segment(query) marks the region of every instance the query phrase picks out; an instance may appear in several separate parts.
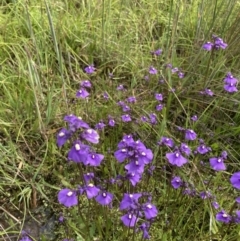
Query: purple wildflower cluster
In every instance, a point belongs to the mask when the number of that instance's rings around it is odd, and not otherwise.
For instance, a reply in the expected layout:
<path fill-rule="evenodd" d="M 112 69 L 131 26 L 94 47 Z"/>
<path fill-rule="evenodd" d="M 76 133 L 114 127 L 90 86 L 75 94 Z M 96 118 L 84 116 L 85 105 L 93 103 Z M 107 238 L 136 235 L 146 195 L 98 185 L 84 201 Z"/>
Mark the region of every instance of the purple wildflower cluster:
<path fill-rule="evenodd" d="M 163 109 L 164 105 L 162 102 L 163 100 L 163 95 L 159 93 L 155 93 L 155 98 L 158 102 L 158 103 L 155 108 L 157 112 L 158 111 L 161 111 Z"/>
<path fill-rule="evenodd" d="M 87 123 L 83 121 L 81 117 L 78 117 L 72 114 L 64 116 L 64 120 L 68 123 L 68 129 L 64 128 L 61 129 L 57 135 L 57 143 L 58 147 L 62 147 L 68 140 L 70 140 L 77 131 L 81 131 L 78 140 L 75 141 L 68 155 L 70 160 L 72 160 L 76 162 L 83 162 L 83 159 L 80 158 L 80 156 L 83 152 L 84 149 L 86 152 L 91 150 L 89 146 L 83 144 L 83 140 L 96 144 L 99 142 L 99 136 L 97 132 L 93 129 L 89 127 Z"/>
<path fill-rule="evenodd" d="M 121 183 L 124 181 L 128 181 L 135 187 L 143 175 L 145 166 L 151 163 L 153 159 L 153 152 L 145 146 L 140 140 L 134 141 L 132 134 L 128 135 L 124 135 L 123 139 L 119 142 L 117 151 L 115 151 L 114 156 L 119 163 L 128 162 L 125 166 L 125 175 L 119 175 L 108 180 L 101 180 L 101 178 L 97 177 L 94 172 L 83 174 L 83 179 L 81 184 L 78 184 L 76 188 L 63 188 L 58 193 L 58 202 L 68 208 L 78 205 L 80 196 L 85 195 L 89 200 L 93 199 L 99 204 L 111 208 L 114 195 L 108 191 L 111 185 L 109 184 Z M 64 120 L 68 123 L 68 128 L 62 128 L 57 135 L 57 144 L 60 148 L 68 141 L 72 144 L 67 154 L 68 160 L 80 165 L 93 168 L 100 166 L 105 156 L 97 152 L 89 144 L 99 144 L 99 135 L 96 130 L 92 128 L 81 118 L 72 114 L 64 117 Z M 136 232 L 141 231 L 144 238 L 149 238 L 148 232 L 152 223 L 158 212 L 156 206 L 150 202 L 151 198 L 150 195 L 137 193 L 139 194 L 125 194 L 120 204 L 120 210 L 127 211 L 121 218 L 124 225 L 131 228 L 134 228 Z M 132 96 L 127 98 L 127 102 L 132 103 L 136 103 L 136 98 Z M 148 196 L 148 202 L 138 202 L 138 198 Z M 64 216 L 61 216 L 63 221 Z"/>
<path fill-rule="evenodd" d="M 85 80 L 81 82 L 80 84 L 80 88 L 77 92 L 76 95 L 77 98 L 80 98 L 84 99 L 90 95 L 88 91 L 87 90 L 88 88 L 89 90 L 92 86 L 91 82 L 89 80 Z"/>
<path fill-rule="evenodd" d="M 184 78 L 185 75 L 184 74 L 181 69 L 180 69 L 177 67 L 173 67 L 172 64 L 167 64 L 166 67 L 171 69 L 172 74 L 175 74 L 176 73 L 180 79 Z"/>
<path fill-rule="evenodd" d="M 227 170 L 224 162 L 227 158 L 227 152 L 223 151 L 220 156 L 216 157 L 209 157 L 208 154 L 212 152 L 212 149 L 204 143 L 203 139 L 198 139 L 198 145 L 191 143 L 196 142 L 197 138 L 197 134 L 192 130 L 179 127 L 177 128 L 184 133 L 184 137 L 185 141 L 179 144 L 175 144 L 174 140 L 172 138 L 164 136 L 158 141 L 158 145 L 167 148 L 167 150 L 171 149 L 172 151 L 166 153 L 166 158 L 170 165 L 174 166 L 181 167 L 188 163 L 191 165 L 192 160 L 199 158 L 207 160 L 211 169 L 217 172 Z M 216 208 L 217 204 L 215 196 L 210 193 L 210 191 L 205 191 L 197 190 L 191 183 L 183 181 L 180 176 L 176 175 L 171 180 L 171 186 L 175 189 L 182 188 L 183 194 L 191 196 L 197 196 L 202 199 L 211 198 L 213 203 Z M 200 161 L 205 164 L 206 166 L 205 162 Z"/>
<path fill-rule="evenodd" d="M 232 76 L 233 75 L 229 72 L 224 79 L 224 88 L 227 92 L 232 93 L 236 92 L 238 91 L 237 86 L 238 80 Z"/>
<path fill-rule="evenodd" d="M 125 226 L 133 228 L 134 226 L 136 231 L 142 231 L 142 236 L 145 240 L 150 238 L 149 231 L 150 228 L 152 223 L 156 217 L 158 213 L 156 206 L 151 203 L 151 196 L 148 196 L 148 201 L 142 204 L 139 201 L 140 198 L 144 196 L 144 194 L 140 193 L 135 193 L 131 194 L 125 193 L 120 204 L 120 209 L 122 212 L 124 209 L 127 213 L 122 216 L 121 220 Z M 139 225 L 136 229 L 136 224 L 141 220 L 142 221 L 141 225 Z"/>
<path fill-rule="evenodd" d="M 81 81 L 79 90 L 78 90 L 76 94 L 76 98 L 86 99 L 86 98 L 91 94 L 87 91 L 91 89 L 92 85 L 90 81 L 88 80 L 85 80 Z M 96 69 L 94 66 L 95 65 L 90 65 L 86 67 L 85 67 L 84 71 L 88 74 L 90 75 L 94 73 Z"/>
<path fill-rule="evenodd" d="M 171 63 L 165 65 L 166 68 L 170 68 L 171 69 L 171 73 L 173 74 L 177 74 L 180 79 L 184 78 L 185 76 L 185 75 L 180 68 L 176 67 L 173 67 Z M 159 72 L 157 68 L 152 65 L 151 65 L 148 70 L 148 73 L 151 75 L 158 75 Z M 151 51 L 151 54 L 156 57 L 162 56 L 161 55 L 163 51 L 162 49 L 158 49 L 154 51 Z M 147 81 L 151 80 L 150 79 L 150 76 L 147 75 L 143 78 Z M 164 81 L 165 80 L 161 79 L 160 78 L 159 83 L 163 83 Z M 174 90 L 174 89 L 175 88 L 171 89 Z"/>
<path fill-rule="evenodd" d="M 134 186 L 139 182 L 144 171 L 144 169 L 145 165 L 150 164 L 153 159 L 153 154 L 151 150 L 146 148 L 145 146 L 140 140 L 134 141 L 132 135 L 125 135 L 118 145 L 118 149 L 119 150 L 115 151 L 114 155 L 116 159 L 119 163 L 121 163 L 125 161 L 129 162 L 125 165 L 126 174 L 127 172 L 126 177 L 131 183 Z"/>
<path fill-rule="evenodd" d="M 210 51 L 222 49 L 226 49 L 228 45 L 228 44 L 224 42 L 221 38 L 215 35 L 213 35 L 212 38 L 213 38 L 213 42 L 208 42 L 206 43 L 201 47 L 205 50 Z M 237 87 L 238 81 L 231 73 L 232 72 L 228 72 L 225 77 L 223 81 L 224 81 L 224 90 L 228 92 L 229 93 L 233 93 L 238 91 Z M 212 96 L 214 95 L 212 91 L 211 90 L 206 88 L 205 90 L 200 92 L 200 93 L 204 95 Z"/>
<path fill-rule="evenodd" d="M 199 143 L 197 147 L 196 147 L 194 151 L 192 151 L 188 144 L 187 144 L 183 142 L 179 145 L 175 145 L 174 140 L 168 137 L 162 137 L 160 141 L 159 140 L 158 145 L 165 146 L 169 148 L 173 149 L 173 152 L 166 153 L 166 157 L 168 161 L 171 165 L 174 165 L 180 167 L 187 163 L 188 163 L 188 159 L 185 157 L 189 157 L 193 152 L 194 155 L 201 154 L 199 155 L 204 155 L 212 151 L 210 147 L 206 146 L 206 145 L 202 139 L 199 139 Z M 209 159 L 209 163 L 212 169 L 216 171 L 220 171 L 227 170 L 223 161 L 227 159 L 227 155 L 226 151 L 223 151 L 220 157 L 210 157 Z M 190 129 L 178 128 L 179 129 L 185 133 L 184 138 L 185 136 L 185 141 L 192 141 L 196 140 L 197 136 L 197 135 L 194 131 Z"/>
<path fill-rule="evenodd" d="M 71 139 L 72 141 L 72 145 L 68 153 L 68 160 L 80 164 L 80 163 L 86 166 L 95 167 L 100 165 L 104 158 L 104 155 L 96 152 L 92 147 L 84 142 L 95 144 L 99 144 L 99 135 L 96 130 L 89 127 L 89 125 L 80 118 L 76 116 L 71 114 L 64 117 L 64 119 L 68 124 L 68 129 L 62 128 L 57 136 L 57 143 L 59 147 L 63 146 L 66 142 Z M 96 196 L 95 200 L 99 203 L 103 205 L 108 205 L 112 201 L 113 195 L 102 189 L 94 185 L 94 173 L 89 173 L 84 176 L 84 185 L 80 186 L 80 184 L 77 189 L 73 190 L 66 188 L 61 190 L 58 194 L 58 198 L 59 202 L 67 207 L 74 206 L 78 204 L 78 195 L 86 194 L 86 196 L 90 199 Z M 73 141 L 74 136 L 79 137 Z"/>
<path fill-rule="evenodd" d="M 216 220 L 220 222 L 228 224 L 230 223 L 234 223 L 239 224 L 240 222 L 240 210 L 231 210 L 231 213 L 228 213 L 223 209 L 217 213 L 216 216 Z M 236 189 L 240 190 L 240 172 L 236 172 L 231 176 L 230 181 L 231 185 Z M 237 203 L 235 204 L 239 204 L 240 202 L 240 197 L 237 197 L 235 201 Z M 237 206 L 239 205 L 235 205 Z"/>
<path fill-rule="evenodd" d="M 220 222 L 227 223 L 240 223 L 240 210 L 235 210 L 235 212 L 230 215 L 225 210 L 220 208 L 220 206 L 216 200 L 216 197 L 212 194 L 210 190 L 199 191 L 190 183 L 181 179 L 181 177 L 176 175 L 172 177 L 171 182 L 171 186 L 175 189 L 181 188 L 183 194 L 193 197 L 198 197 L 204 200 L 210 199 L 213 207 L 220 210 L 216 215 L 216 220 Z M 212 151 L 212 149 L 206 145 L 202 139 L 199 140 L 199 144 L 193 152 L 187 144 L 183 143 L 177 146 L 171 138 L 166 137 L 162 137 L 158 144 L 162 146 L 166 146 L 168 148 L 174 149 L 174 152 L 166 153 L 166 157 L 170 164 L 175 166 L 180 167 L 189 162 L 184 156 L 184 155 L 188 157 L 192 154 L 202 156 L 202 158 L 207 157 L 206 155 Z M 226 166 L 224 162 L 227 159 L 228 155 L 226 151 L 223 151 L 220 156 L 217 156 L 208 158 L 210 166 L 213 170 L 217 172 L 226 170 Z M 233 187 L 240 190 L 240 172 L 236 172 L 231 176 L 230 181 Z M 184 130 L 184 128 L 178 128 L 185 131 L 185 140 L 190 141 L 195 140 L 196 136 L 195 132 L 188 130 Z M 240 203 L 240 197 L 236 198 L 236 203 Z M 208 183 L 206 180 L 206 184 Z"/>
<path fill-rule="evenodd" d="M 226 49 L 228 45 L 219 37 L 215 35 L 213 35 L 212 38 L 213 38 L 213 42 L 208 42 L 203 45 L 202 48 L 208 51 L 214 50 L 225 49 Z"/>
<path fill-rule="evenodd" d="M 134 134 L 125 134 L 122 139 L 118 144 L 114 156 L 121 168 L 123 172 L 106 180 L 100 177 L 95 172 L 104 162 L 107 157 L 97 151 L 91 144 L 98 144 L 100 138 L 98 131 L 102 130 L 108 126 L 113 128 L 116 124 L 117 117 L 123 126 L 130 121 L 129 125 L 133 124 L 149 123 L 152 129 L 159 123 L 161 113 L 146 113 L 146 115 L 138 117 L 134 116 L 134 105 L 140 101 L 133 95 L 126 96 L 128 91 L 126 85 L 118 83 L 116 88 L 119 96 L 125 95 L 125 97 L 115 103 L 122 112 L 120 116 L 108 115 L 107 121 L 101 120 L 92 128 L 89 124 L 73 114 L 64 116 L 64 120 L 69 126 L 60 130 L 57 136 L 57 143 L 58 147 L 62 147 L 66 142 L 70 142 L 71 146 L 67 153 L 68 160 L 75 163 L 80 166 L 83 165 L 85 170 L 91 170 L 80 175 L 82 179 L 80 183 L 77 183 L 75 188 L 63 188 L 58 193 L 58 202 L 68 208 L 78 205 L 80 199 L 83 195 L 89 200 L 95 200 L 94 202 L 107 208 L 118 208 L 122 213 L 121 220 L 123 225 L 129 228 L 133 228 L 134 232 L 142 232 L 142 237 L 145 239 L 150 239 L 149 230 L 158 213 L 158 209 L 152 202 L 153 196 L 146 192 L 138 192 L 135 190 L 146 175 L 145 169 L 151 176 L 155 167 L 153 163 L 154 156 L 152 150 L 147 148 L 141 140 L 135 140 Z M 163 135 L 157 143 L 163 153 L 163 158 L 165 167 L 169 166 L 173 169 L 169 183 L 173 189 L 180 191 L 183 195 L 191 198 L 196 197 L 203 200 L 210 200 L 213 208 L 220 211 L 216 214 L 216 220 L 225 223 L 240 223 L 240 210 L 236 210 L 234 214 L 228 214 L 225 210 L 221 208 L 215 196 L 210 189 L 209 180 L 203 180 L 204 187 L 200 188 L 195 187 L 193 181 L 181 176 L 182 170 L 194 170 L 199 168 L 204 168 L 215 174 L 220 172 L 224 173 L 227 168 L 226 163 L 228 156 L 226 151 L 219 152 L 211 148 L 207 142 L 199 138 L 201 133 L 197 131 L 199 121 L 197 115 L 193 115 L 190 119 L 191 127 L 185 128 L 177 125 L 177 138 L 171 138 Z M 233 93 L 237 91 L 238 80 L 229 72 L 223 80 L 225 92 Z M 201 47 L 208 51 L 224 49 L 228 46 L 220 37 L 213 36 L 213 42 L 208 42 Z M 158 89 L 153 92 L 156 104 L 155 110 L 159 112 L 164 108 L 164 101 L 167 99 L 166 92 Z M 88 91 L 92 88 L 91 81 L 85 80 L 80 83 L 80 88 L 75 96 L 78 98 L 85 98 L 90 95 Z M 232 175 L 230 182 L 234 188 L 240 189 L 240 171 Z M 171 69 L 171 74 L 177 74 L 180 79 L 184 78 L 184 74 L 180 68 L 168 64 L 164 67 Z M 125 183 L 129 190 L 123 190 L 123 196 L 122 198 L 115 194 L 113 186 L 119 186 L 123 187 Z M 151 75 L 157 76 L 161 71 L 153 66 L 154 64 L 149 67 L 148 72 Z M 214 94 L 211 89 L 206 88 L 199 93 L 213 98 Z M 96 70 L 92 64 L 85 68 L 85 72 L 90 75 Z M 155 59 L 162 54 L 162 50 L 158 49 L 151 52 Z M 109 94 L 105 91 L 103 94 L 105 101 L 109 101 Z M 150 80 L 149 75 L 144 78 Z M 240 202 L 240 196 L 237 200 L 236 202 Z M 176 89 L 171 87 L 171 92 Z M 164 81 L 160 75 L 162 84 Z M 121 200 L 118 206 L 118 200 Z"/>

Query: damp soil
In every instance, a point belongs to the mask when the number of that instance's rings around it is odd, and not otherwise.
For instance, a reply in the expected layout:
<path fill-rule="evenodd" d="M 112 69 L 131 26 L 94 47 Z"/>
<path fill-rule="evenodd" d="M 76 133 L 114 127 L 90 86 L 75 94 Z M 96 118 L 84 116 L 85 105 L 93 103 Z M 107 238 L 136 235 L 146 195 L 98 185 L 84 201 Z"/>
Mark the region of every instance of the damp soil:
<path fill-rule="evenodd" d="M 17 241 L 20 239 L 19 234 L 21 229 L 28 233 L 29 237 L 33 240 L 39 241 L 46 240 L 52 241 L 50 240 L 56 240 L 55 232 L 57 224 L 56 217 L 51 209 L 42 206 L 34 210 L 29 211 L 29 212 L 25 217 L 16 213 L 12 213 L 12 214 L 4 212 L 1 209 L 0 216 L 0 241 Z"/>

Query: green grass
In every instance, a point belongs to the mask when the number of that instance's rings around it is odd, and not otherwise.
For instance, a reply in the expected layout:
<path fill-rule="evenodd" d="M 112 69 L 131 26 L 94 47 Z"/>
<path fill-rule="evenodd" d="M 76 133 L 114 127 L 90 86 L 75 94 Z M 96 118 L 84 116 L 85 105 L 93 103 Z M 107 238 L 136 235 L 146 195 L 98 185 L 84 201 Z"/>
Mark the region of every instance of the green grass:
<path fill-rule="evenodd" d="M 194 184 L 198 191 L 210 189 L 224 209 L 230 211 L 238 192 L 230 187 L 229 178 L 232 173 L 239 170 L 239 142 L 240 124 L 239 94 L 226 94 L 223 89 L 223 78 L 230 70 L 238 79 L 240 65 L 239 16 L 240 2 L 236 0 L 129 0 L 47 1 L 29 1 L 19 0 L 0 3 L 0 159 L 1 168 L 0 193 L 1 200 L 0 221 L 10 219 L 12 230 L 0 227 L 0 235 L 6 233 L 10 236 L 21 231 L 22 225 L 16 227 L 16 220 L 25 218 L 29 211 L 45 204 L 58 215 L 62 212 L 68 217 L 66 224 L 56 226 L 57 240 L 61 240 L 65 237 L 71 237 L 77 240 L 131 240 L 141 240 L 141 236 L 125 229 L 120 220 L 120 214 L 116 208 L 109 210 L 83 198 L 81 205 L 82 217 L 75 208 L 67 210 L 57 202 L 57 194 L 60 189 L 66 187 L 72 188 L 76 187 L 75 179 L 79 178 L 74 164 L 68 164 L 66 158 L 69 146 L 59 150 L 56 145 L 56 134 L 64 126 L 63 117 L 71 113 L 81 116 L 86 122 L 93 126 L 101 120 L 107 121 L 108 114 L 116 117 L 117 126 L 101 132 L 101 140 L 96 150 L 105 155 L 105 164 L 97 170 L 98 174 L 107 178 L 118 173 L 121 168 L 110 153 L 114 152 L 124 133 L 134 133 L 154 152 L 154 164 L 156 168 L 153 178 L 144 177 L 136 192 L 147 190 L 153 194 L 153 201 L 159 209 L 159 214 L 150 231 L 153 240 L 220 240 L 240 240 L 239 226 L 221 224 L 215 220 L 216 211 L 212 208 L 210 201 L 181 195 L 181 190 L 172 190 L 169 185 L 172 175 L 180 175 L 184 180 Z M 179 144 L 183 138 L 176 130 L 176 126 L 194 129 L 213 150 L 212 156 L 219 155 L 224 150 L 228 151 L 227 171 L 215 174 L 211 169 L 200 166 L 200 158 L 195 158 L 191 165 L 180 169 L 169 167 L 165 157 L 167 149 L 159 148 L 155 143 L 163 136 L 171 137 Z M 133 94 L 139 102 L 132 106 L 134 118 L 154 112 L 155 102 L 153 97 L 155 92 L 161 92 L 164 97 L 165 108 L 158 115 L 159 124 L 155 126 L 132 123 L 124 124 L 120 121 L 121 109 L 115 103 Z M 212 55 L 201 49 L 202 44 L 211 39 L 212 34 L 216 34 L 224 39 L 228 44 L 228 49 L 219 51 Z M 89 79 L 93 85 L 88 102 L 74 98 L 81 80 Z M 165 80 L 165 84 L 158 84 L 158 77 L 151 75 L 149 83 L 143 79 L 151 65 L 159 69 L 161 78 Z M 165 63 L 171 63 L 175 67 L 180 67 L 186 76 L 180 80 L 163 67 Z M 116 193 L 115 205 L 119 202 L 124 191 L 135 192 L 133 188 L 125 186 L 120 190 L 116 185 L 110 190 Z M 205 98 L 197 93 L 206 87 L 212 89 L 216 95 L 212 98 Z M 90 77 L 83 71 L 88 64 L 94 64 L 98 71 Z M 149 52 L 158 48 L 163 48 L 163 55 L 159 58 L 153 58 Z M 189 118 L 195 114 L 199 115 L 199 123 L 193 124 Z M 118 84 L 122 84 L 127 88 L 126 92 L 115 91 Z M 108 102 L 101 97 L 105 90 L 110 96 Z M 169 92 L 169 88 L 177 88 L 173 94 Z M 114 77 L 110 80 L 109 73 L 113 73 Z M 210 180 L 210 184 L 205 184 L 204 180 Z M 196 147 L 197 142 L 193 142 L 192 147 Z M 91 211 L 92 217 L 86 216 Z M 168 172 L 163 171 L 165 165 Z M 220 185 L 224 191 L 218 190 Z"/>

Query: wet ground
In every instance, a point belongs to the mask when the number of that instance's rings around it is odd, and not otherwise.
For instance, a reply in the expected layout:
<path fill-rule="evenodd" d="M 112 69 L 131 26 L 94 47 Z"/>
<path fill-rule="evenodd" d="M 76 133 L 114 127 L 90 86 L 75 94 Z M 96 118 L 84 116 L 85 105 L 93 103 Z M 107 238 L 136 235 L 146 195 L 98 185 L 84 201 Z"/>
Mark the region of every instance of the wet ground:
<path fill-rule="evenodd" d="M 11 213 L 11 214 L 6 211 L 1 210 L 0 215 L 0 241 L 19 241 L 19 233 L 21 228 L 29 234 L 33 239 L 37 241 L 46 240 L 56 240 L 56 235 L 55 237 L 54 231 L 56 228 L 57 223 L 56 218 L 53 212 L 48 208 L 40 207 L 28 213 L 25 218 L 15 213 Z M 25 220 L 22 225 L 23 220 Z"/>

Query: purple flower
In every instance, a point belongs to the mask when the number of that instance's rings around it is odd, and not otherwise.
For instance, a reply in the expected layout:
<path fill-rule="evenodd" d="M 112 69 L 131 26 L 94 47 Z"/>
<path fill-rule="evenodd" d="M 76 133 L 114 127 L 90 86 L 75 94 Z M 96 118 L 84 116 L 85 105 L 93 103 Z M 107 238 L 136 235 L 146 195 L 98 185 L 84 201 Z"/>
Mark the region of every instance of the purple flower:
<path fill-rule="evenodd" d="M 130 103 L 135 103 L 136 101 L 136 97 L 132 96 L 131 96 L 127 98 L 127 102 Z"/>
<path fill-rule="evenodd" d="M 214 48 L 217 49 L 221 48 L 224 49 L 228 46 L 223 40 L 223 39 L 220 38 L 214 35 L 213 34 L 214 44 Z"/>
<path fill-rule="evenodd" d="M 118 101 L 117 104 L 122 107 L 126 104 L 125 103 L 124 101 Z"/>
<path fill-rule="evenodd" d="M 220 222 L 227 223 L 231 222 L 232 219 L 230 215 L 229 215 L 223 210 L 221 211 L 216 214 L 216 220 Z"/>
<path fill-rule="evenodd" d="M 140 118 L 142 122 L 148 122 L 149 121 L 148 117 L 144 116 L 140 116 L 142 117 Z"/>
<path fill-rule="evenodd" d="M 206 146 L 203 142 L 202 144 L 201 144 L 198 146 L 196 151 L 200 154 L 205 154 L 209 152 L 210 150 L 211 152 L 211 148 Z"/>
<path fill-rule="evenodd" d="M 123 105 L 122 108 L 123 112 L 129 112 L 131 110 L 129 106 L 127 105 Z"/>
<path fill-rule="evenodd" d="M 86 67 L 84 68 L 86 69 L 84 69 L 87 74 L 91 74 L 95 72 L 94 71 L 97 69 L 93 66 L 95 65 L 90 65 Z"/>
<path fill-rule="evenodd" d="M 93 184 L 91 183 L 89 183 L 84 189 L 86 192 L 87 198 L 90 199 L 98 195 L 98 194 L 100 190 L 100 189 Z"/>
<path fill-rule="evenodd" d="M 158 213 L 158 211 L 155 205 L 154 205 L 150 203 L 145 203 L 147 204 L 144 204 L 143 208 L 144 214 L 146 219 L 151 219 L 156 217 Z"/>
<path fill-rule="evenodd" d="M 191 117 L 192 122 L 193 121 L 197 121 L 198 119 L 197 115 L 195 115 Z"/>
<path fill-rule="evenodd" d="M 240 172 L 236 172 L 231 176 L 230 181 L 233 187 L 237 189 L 240 189 Z"/>
<path fill-rule="evenodd" d="M 116 126 L 115 125 L 115 121 L 112 117 L 108 117 L 108 125 L 112 127 Z"/>
<path fill-rule="evenodd" d="M 230 83 L 232 84 L 226 84 L 225 83 L 224 88 L 227 92 L 232 93 L 239 91 L 238 90 L 236 86 L 237 85 Z"/>
<path fill-rule="evenodd" d="M 81 88 L 81 89 L 77 91 L 76 96 L 77 98 L 81 98 L 84 99 L 90 95 L 86 90 L 85 88 Z"/>
<path fill-rule="evenodd" d="M 224 88 L 227 92 L 231 93 L 236 92 L 238 91 L 236 87 L 236 86 L 238 82 L 238 80 L 232 76 L 233 75 L 229 72 L 228 72 L 224 80 Z"/>
<path fill-rule="evenodd" d="M 209 159 L 211 167 L 216 171 L 221 171 L 226 170 L 226 167 L 224 163 L 222 158 L 220 157 L 214 157 Z"/>
<path fill-rule="evenodd" d="M 141 174 L 137 172 L 130 172 L 126 175 L 126 179 L 128 179 L 134 187 L 135 185 L 136 187 L 136 184 L 140 181 L 141 177 Z"/>
<path fill-rule="evenodd" d="M 174 189 L 177 189 L 183 185 L 183 182 L 179 176 L 175 176 L 171 181 L 171 184 Z"/>
<path fill-rule="evenodd" d="M 178 70 L 178 74 L 177 72 L 179 78 L 181 79 L 185 77 L 183 76 L 185 76 L 183 72 L 179 71 Z"/>
<path fill-rule="evenodd" d="M 224 79 L 224 83 L 228 84 L 232 84 L 236 85 L 238 82 L 238 80 L 232 76 L 231 72 L 228 72 Z"/>
<path fill-rule="evenodd" d="M 221 48 L 224 49 L 228 46 L 223 40 L 215 35 L 213 35 L 213 37 L 214 43 L 210 42 L 205 43 L 202 47 L 204 50 L 210 51 L 214 49 L 216 49 L 217 50 Z"/>
<path fill-rule="evenodd" d="M 167 160 L 168 158 L 169 163 L 173 164 L 171 165 L 175 165 L 179 167 L 180 167 L 188 162 L 188 160 L 182 156 L 180 152 L 178 151 L 173 152 L 175 153 L 167 153 L 166 156 Z"/>
<path fill-rule="evenodd" d="M 138 150 L 142 149 L 141 150 L 143 149 L 146 150 L 146 148 L 144 144 L 139 140 L 136 141 L 132 143 L 130 143 L 130 146 L 134 146 L 132 147 Z"/>
<path fill-rule="evenodd" d="M 98 133 L 93 129 L 88 129 L 84 131 L 81 135 L 82 138 L 92 143 L 97 144 L 99 143 L 99 138 L 100 138 Z"/>
<path fill-rule="evenodd" d="M 200 94 L 209 95 L 207 96 L 212 96 L 215 94 L 210 90 L 212 89 L 208 89 L 206 88 L 205 90 L 200 92 Z"/>
<path fill-rule="evenodd" d="M 132 148 L 132 144 L 134 146 L 136 144 L 131 134 L 129 135 L 124 135 L 122 140 L 118 143 L 118 148 L 123 148 L 131 146 Z"/>
<path fill-rule="evenodd" d="M 188 156 L 191 154 L 191 150 L 187 144 L 183 143 L 181 143 L 180 150 L 180 151 Z"/>
<path fill-rule="evenodd" d="M 163 101 L 163 98 L 162 94 L 158 93 L 155 93 L 155 99 L 159 101 Z"/>
<path fill-rule="evenodd" d="M 124 225 L 128 227 L 134 227 L 138 220 L 138 218 L 136 217 L 137 216 L 131 213 L 128 214 L 126 214 L 121 217 L 121 219 Z"/>
<path fill-rule="evenodd" d="M 114 155 L 118 162 L 120 162 L 120 163 L 125 161 L 125 159 L 127 159 L 129 157 L 127 149 L 123 148 L 121 149 L 120 149 L 115 152 L 114 151 Z"/>
<path fill-rule="evenodd" d="M 108 192 L 103 192 L 99 194 L 95 199 L 99 204 L 103 205 L 107 205 L 111 203 L 113 198 L 113 194 L 112 194 Z"/>
<path fill-rule="evenodd" d="M 215 201 L 214 202 L 213 200 L 212 205 L 215 209 L 218 209 L 220 207 L 218 203 Z"/>
<path fill-rule="evenodd" d="M 65 219 L 63 215 L 61 214 L 58 220 L 60 223 L 64 222 Z"/>
<path fill-rule="evenodd" d="M 138 160 L 134 160 L 136 161 L 131 161 L 129 164 L 125 165 L 125 169 L 129 172 L 131 173 L 134 172 L 139 172 L 137 173 L 142 174 L 144 171 L 144 164 L 140 164 Z"/>
<path fill-rule="evenodd" d="M 78 204 L 78 199 L 76 193 L 76 191 L 73 191 L 69 189 L 61 189 L 63 190 L 59 191 L 58 195 L 58 199 L 59 203 L 63 204 L 64 206 L 69 207 L 74 206 Z"/>
<path fill-rule="evenodd" d="M 165 65 L 167 69 L 168 68 L 172 68 L 173 67 L 172 64 L 169 63 Z"/>
<path fill-rule="evenodd" d="M 89 181 L 92 181 L 94 177 L 94 173 L 87 173 L 83 175 L 85 183 L 87 183 L 88 185 Z"/>
<path fill-rule="evenodd" d="M 31 239 L 27 236 L 23 237 L 18 241 L 32 241 L 32 239 Z"/>
<path fill-rule="evenodd" d="M 158 124 L 157 123 L 157 117 L 155 113 L 151 113 L 149 114 L 150 122 L 152 125 Z"/>
<path fill-rule="evenodd" d="M 109 99 L 109 96 L 107 92 L 104 92 L 103 94 L 103 98 L 107 100 Z"/>
<path fill-rule="evenodd" d="M 132 120 L 129 114 L 126 114 L 121 116 L 123 122 L 130 122 Z"/>
<path fill-rule="evenodd" d="M 24 233 L 22 237 L 19 241 L 32 241 L 32 239 L 28 238 L 30 237 L 26 235 L 28 234 Z"/>
<path fill-rule="evenodd" d="M 152 65 L 149 69 L 149 73 L 153 75 L 156 75 L 157 73 L 157 71 Z"/>
<path fill-rule="evenodd" d="M 210 51 L 211 51 L 214 45 L 214 44 L 210 42 L 208 42 L 206 43 L 201 47 L 205 50 Z"/>
<path fill-rule="evenodd" d="M 213 92 L 209 89 L 205 89 L 205 94 L 211 96 L 213 96 Z"/>
<path fill-rule="evenodd" d="M 85 122 L 83 121 L 81 117 L 78 117 L 72 114 L 68 115 L 67 114 L 64 118 L 64 121 L 67 121 L 69 125 L 70 130 L 73 132 L 74 132 L 78 129 L 83 128 L 89 128 L 89 125 Z"/>
<path fill-rule="evenodd" d="M 157 143 L 160 145 L 164 145 L 172 148 L 173 146 L 174 148 L 174 141 L 170 138 L 166 137 L 162 137 L 160 141 Z"/>
<path fill-rule="evenodd" d="M 225 160 L 226 160 L 228 155 L 226 151 L 224 151 L 221 153 L 221 157 Z"/>
<path fill-rule="evenodd" d="M 155 107 L 156 111 L 161 111 L 163 109 L 164 105 L 163 104 L 159 104 Z"/>
<path fill-rule="evenodd" d="M 192 196 L 196 196 L 196 190 L 194 189 L 192 189 L 188 187 L 184 189 L 183 194 L 185 195 Z"/>
<path fill-rule="evenodd" d="M 116 89 L 121 91 L 125 89 L 123 85 L 121 84 L 117 87 L 118 88 Z"/>
<path fill-rule="evenodd" d="M 64 128 L 62 128 L 57 135 L 57 143 L 58 147 L 59 147 L 63 146 L 68 139 L 70 139 L 71 135 L 71 132 Z"/>
<path fill-rule="evenodd" d="M 205 199 L 210 198 L 212 197 L 211 193 L 208 191 L 201 191 L 203 192 L 199 192 L 201 193 L 199 194 L 201 198 L 205 200 Z"/>
<path fill-rule="evenodd" d="M 95 125 L 95 129 L 100 130 L 105 129 L 103 128 L 107 125 L 102 121 L 101 121 Z"/>
<path fill-rule="evenodd" d="M 171 71 L 172 73 L 176 73 L 180 70 L 176 67 L 175 67 L 174 68 L 173 67 Z"/>
<path fill-rule="evenodd" d="M 129 194 L 125 193 L 122 200 L 120 204 L 120 210 L 129 209 L 134 209 L 136 208 L 138 204 L 138 199 L 143 195 L 140 193 Z"/>
<path fill-rule="evenodd" d="M 150 227 L 150 224 L 148 223 L 142 223 L 139 227 L 139 228 L 143 233 L 143 239 L 150 239 L 150 236 L 148 232 Z"/>
<path fill-rule="evenodd" d="M 197 134 L 192 130 L 189 129 L 185 130 L 185 139 L 188 140 L 195 140 L 197 138 Z"/>
<path fill-rule="evenodd" d="M 84 163 L 86 165 L 95 166 L 99 166 L 104 158 L 104 155 L 95 153 L 89 153 L 87 156 L 87 158 Z"/>
<path fill-rule="evenodd" d="M 156 56 L 160 56 L 162 53 L 162 49 L 158 49 L 154 51 L 151 51 L 151 55 L 152 54 Z"/>
<path fill-rule="evenodd" d="M 81 143 L 82 142 L 76 141 L 75 143 L 69 151 L 68 154 L 68 159 L 77 163 L 83 162 L 84 163 L 86 161 L 88 153 L 89 153 L 90 149 L 90 147 Z"/>
<path fill-rule="evenodd" d="M 153 154 L 151 150 L 150 149 L 146 149 L 145 147 L 143 148 L 138 148 L 138 152 L 137 156 L 138 160 L 141 164 L 148 164 L 152 161 L 153 157 Z"/>
<path fill-rule="evenodd" d="M 83 80 L 85 81 L 81 81 L 80 86 L 84 88 L 91 88 L 92 86 L 91 82 L 88 80 Z"/>
<path fill-rule="evenodd" d="M 176 126 L 176 129 L 179 131 L 184 131 L 186 130 L 182 127 L 178 126 Z"/>

